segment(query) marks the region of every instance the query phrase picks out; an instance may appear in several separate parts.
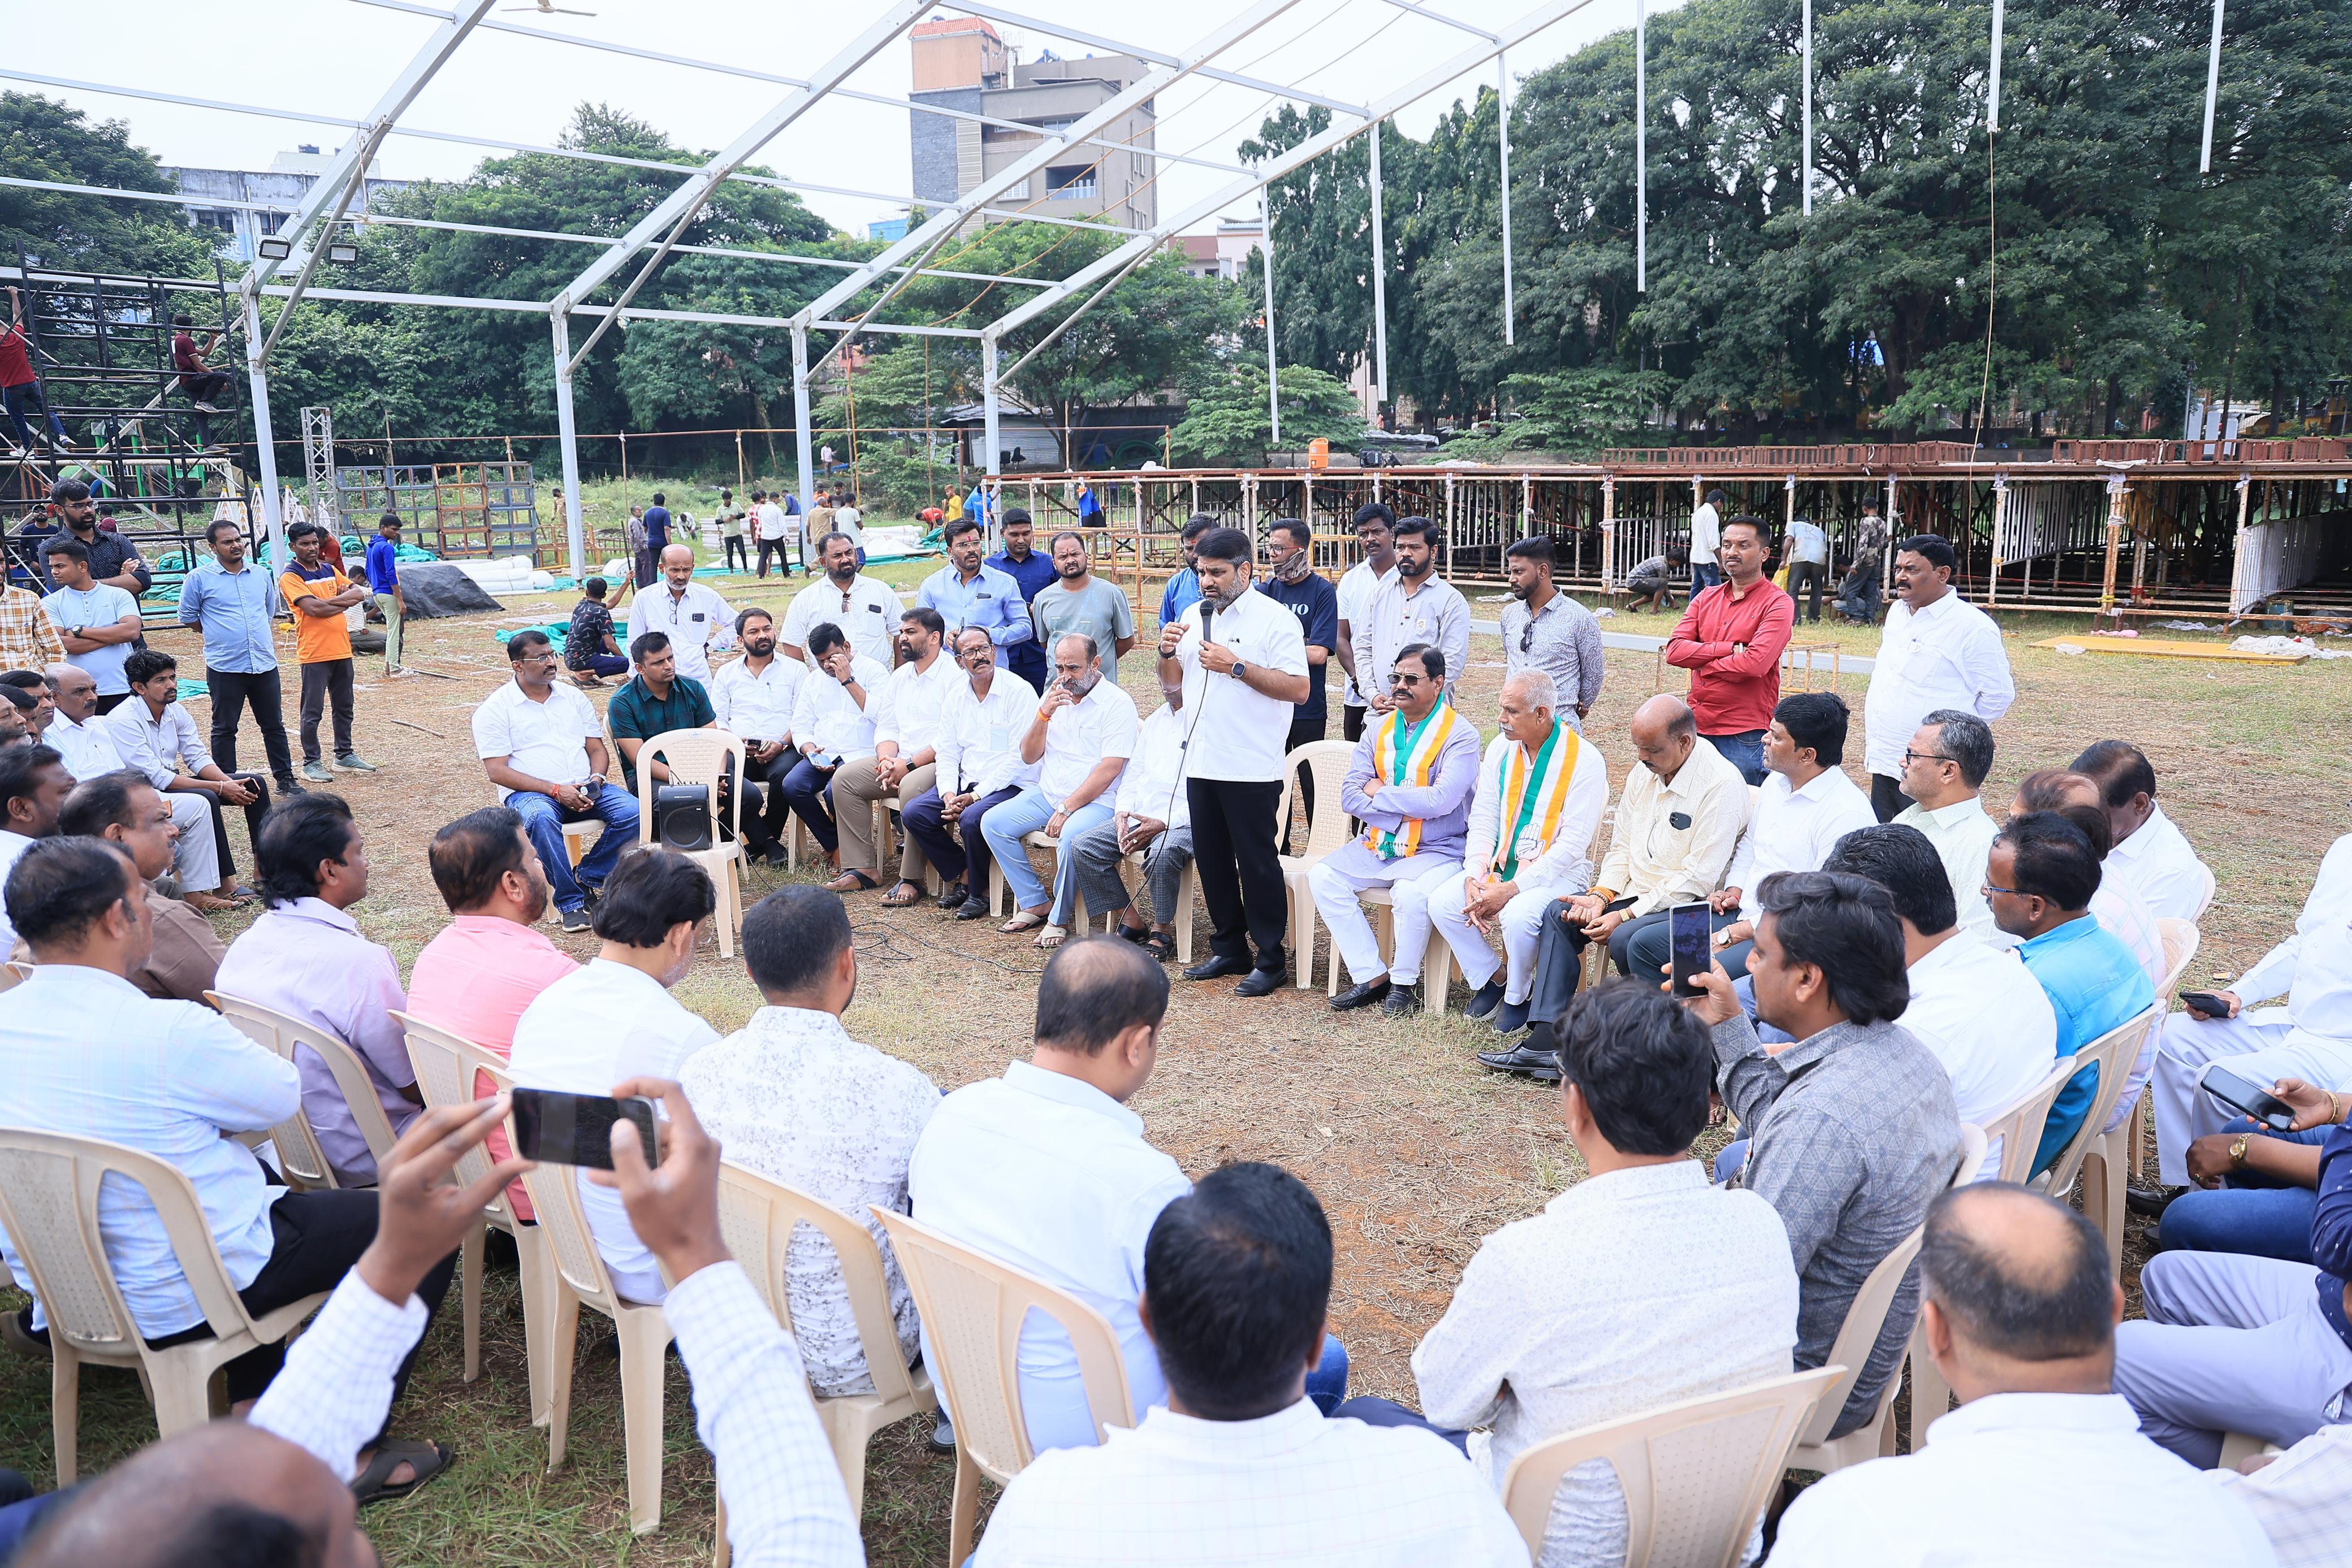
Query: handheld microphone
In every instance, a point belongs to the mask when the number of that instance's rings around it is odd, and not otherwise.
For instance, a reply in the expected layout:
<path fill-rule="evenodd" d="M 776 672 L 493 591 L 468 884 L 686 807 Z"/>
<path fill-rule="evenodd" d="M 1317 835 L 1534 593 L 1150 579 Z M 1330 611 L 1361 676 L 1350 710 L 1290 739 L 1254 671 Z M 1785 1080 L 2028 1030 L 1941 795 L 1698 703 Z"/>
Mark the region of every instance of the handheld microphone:
<path fill-rule="evenodd" d="M 1214 600 L 1205 596 L 1198 601 L 1200 610 L 1200 633 L 1203 643 L 1214 641 L 1212 634 L 1213 618 L 1216 605 Z"/>

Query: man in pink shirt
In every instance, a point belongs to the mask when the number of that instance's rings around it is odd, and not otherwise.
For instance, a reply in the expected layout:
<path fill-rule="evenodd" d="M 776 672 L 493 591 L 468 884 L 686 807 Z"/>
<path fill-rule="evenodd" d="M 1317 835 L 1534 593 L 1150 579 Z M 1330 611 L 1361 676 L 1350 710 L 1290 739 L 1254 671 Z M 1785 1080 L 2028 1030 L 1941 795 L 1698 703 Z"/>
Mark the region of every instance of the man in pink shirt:
<path fill-rule="evenodd" d="M 407 1010 L 415 1018 L 453 1032 L 502 1059 L 509 1057 L 517 1019 L 542 989 L 579 967 L 535 927 L 551 901 L 551 888 L 518 812 L 500 805 L 477 810 L 445 826 L 435 837 L 427 858 L 437 888 L 453 915 L 450 923 L 421 950 L 412 969 Z M 533 1218 L 520 1182 L 509 1187 L 519 1218 Z M 494 1158 L 507 1157 L 503 1131 L 488 1140 Z M 477 1083 L 478 1095 L 492 1092 L 488 1083 Z"/>

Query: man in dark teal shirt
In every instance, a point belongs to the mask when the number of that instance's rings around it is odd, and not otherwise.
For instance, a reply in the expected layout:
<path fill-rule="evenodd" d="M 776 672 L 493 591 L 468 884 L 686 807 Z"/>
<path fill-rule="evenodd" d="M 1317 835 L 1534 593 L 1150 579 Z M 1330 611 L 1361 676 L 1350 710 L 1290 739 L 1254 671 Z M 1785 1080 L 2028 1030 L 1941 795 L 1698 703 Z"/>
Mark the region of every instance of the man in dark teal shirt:
<path fill-rule="evenodd" d="M 666 632 L 646 632 L 629 645 L 637 674 L 615 691 L 608 705 L 607 719 L 621 757 L 625 786 L 633 794 L 638 791 L 635 760 L 644 742 L 670 731 L 716 726 L 716 713 L 701 683 L 675 674 L 675 652 Z M 656 783 L 669 781 L 667 766 L 657 759 L 650 763 Z"/>

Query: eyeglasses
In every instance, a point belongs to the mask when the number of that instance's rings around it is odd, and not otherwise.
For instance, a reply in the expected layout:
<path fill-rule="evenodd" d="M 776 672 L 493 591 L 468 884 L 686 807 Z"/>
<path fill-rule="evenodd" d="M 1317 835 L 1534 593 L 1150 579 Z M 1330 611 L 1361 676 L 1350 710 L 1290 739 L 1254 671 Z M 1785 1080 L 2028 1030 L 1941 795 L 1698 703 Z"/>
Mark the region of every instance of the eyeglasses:
<path fill-rule="evenodd" d="M 1906 763 L 1916 760 L 1933 760 L 1942 762 L 1958 762 L 1957 758 L 1942 754 L 1924 754 L 1912 751 L 1906 748 L 1903 755 L 1903 759 Z"/>
<path fill-rule="evenodd" d="M 2017 896 L 2027 896 L 2017 889 L 2001 887 L 1988 882 L 1981 884 L 1979 892 L 1988 896 L 1997 894 Z"/>

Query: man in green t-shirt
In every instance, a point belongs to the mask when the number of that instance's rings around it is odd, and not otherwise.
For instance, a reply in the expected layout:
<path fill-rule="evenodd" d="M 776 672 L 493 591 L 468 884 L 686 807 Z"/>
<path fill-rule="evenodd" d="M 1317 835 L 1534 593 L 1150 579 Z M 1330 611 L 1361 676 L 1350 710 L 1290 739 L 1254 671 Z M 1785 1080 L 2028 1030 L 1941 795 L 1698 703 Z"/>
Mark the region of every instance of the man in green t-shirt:
<path fill-rule="evenodd" d="M 636 757 L 646 741 L 670 731 L 716 726 L 716 713 L 701 683 L 676 674 L 676 655 L 667 634 L 647 631 L 629 645 L 636 674 L 614 693 L 607 707 L 607 720 L 621 757 L 625 786 L 633 795 L 638 792 Z M 656 784 L 670 780 L 667 766 L 657 758 L 649 763 Z"/>
<path fill-rule="evenodd" d="M 1055 534 L 1050 546 L 1056 580 L 1038 591 L 1030 606 L 1035 640 L 1040 647 L 1053 648 L 1064 635 L 1076 633 L 1089 637 L 1103 653 L 1104 673 L 1116 684 L 1118 657 L 1130 650 L 1136 640 L 1136 621 L 1127 595 L 1112 582 L 1093 577 L 1085 537 L 1072 530 Z"/>

